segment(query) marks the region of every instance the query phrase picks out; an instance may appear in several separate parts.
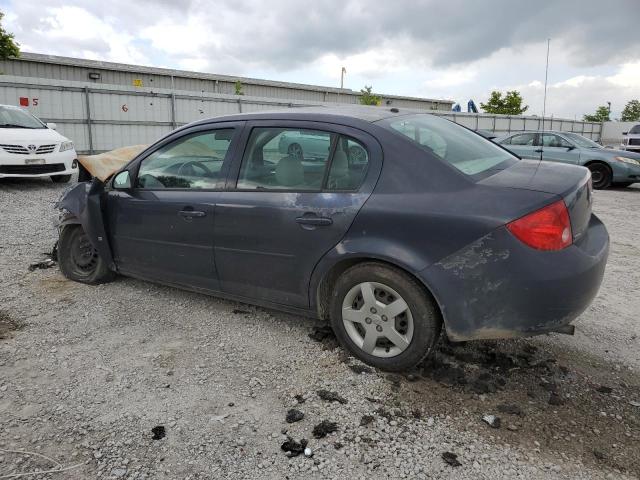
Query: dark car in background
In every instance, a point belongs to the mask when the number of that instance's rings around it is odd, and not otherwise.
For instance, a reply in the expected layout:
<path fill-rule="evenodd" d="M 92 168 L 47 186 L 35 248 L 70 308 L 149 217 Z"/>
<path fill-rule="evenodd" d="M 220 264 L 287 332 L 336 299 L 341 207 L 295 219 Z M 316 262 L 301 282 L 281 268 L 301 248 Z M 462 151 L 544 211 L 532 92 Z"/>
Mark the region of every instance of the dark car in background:
<path fill-rule="evenodd" d="M 640 154 L 627 151 L 605 148 L 601 145 L 583 136 L 576 133 L 557 131 L 524 131 L 505 135 L 494 139 L 493 141 L 504 146 L 522 158 L 529 159 L 538 159 L 586 166 L 592 173 L 593 188 L 604 189 L 612 185 L 626 187 L 636 182 L 640 182 Z"/>
<path fill-rule="evenodd" d="M 111 279 L 116 273 L 304 315 L 329 319 L 341 345 L 365 362 L 390 371 L 411 368 L 431 351 L 443 327 L 451 341 L 528 336 L 546 332 L 572 332 L 571 322 L 591 303 L 602 281 L 609 245 L 607 230 L 593 213 L 590 174 L 585 167 L 519 159 L 507 150 L 458 125 L 435 116 L 373 107 L 345 107 L 242 114 L 196 122 L 177 130 L 150 146 L 105 182 L 80 183 L 57 203 L 60 213 L 59 266 L 66 277 L 93 285 Z M 277 147 L 282 137 L 317 140 L 313 161 Z M 358 161 L 350 161 L 349 153 L 355 146 L 363 152 Z"/>

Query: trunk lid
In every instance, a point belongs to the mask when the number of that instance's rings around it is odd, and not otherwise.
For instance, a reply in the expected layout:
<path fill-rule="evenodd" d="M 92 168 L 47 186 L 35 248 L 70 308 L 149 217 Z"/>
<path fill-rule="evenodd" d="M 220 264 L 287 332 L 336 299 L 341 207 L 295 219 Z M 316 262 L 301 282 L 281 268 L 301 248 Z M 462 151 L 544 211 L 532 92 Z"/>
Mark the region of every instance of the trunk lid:
<path fill-rule="evenodd" d="M 567 207 L 570 217 L 574 242 L 587 230 L 591 215 L 593 198 L 589 169 L 584 167 L 566 164 L 541 161 L 521 160 L 512 166 L 478 183 L 490 186 L 538 191 L 557 195 L 563 199 Z"/>

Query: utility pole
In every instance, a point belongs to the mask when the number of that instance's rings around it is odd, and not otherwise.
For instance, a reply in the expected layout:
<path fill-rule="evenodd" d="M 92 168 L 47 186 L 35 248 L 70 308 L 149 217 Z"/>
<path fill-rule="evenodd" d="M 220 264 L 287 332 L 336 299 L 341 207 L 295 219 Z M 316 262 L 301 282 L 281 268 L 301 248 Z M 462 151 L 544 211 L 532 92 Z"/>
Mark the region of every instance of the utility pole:
<path fill-rule="evenodd" d="M 343 89 L 344 87 L 344 76 L 346 73 L 346 68 L 343 66 L 341 69 L 341 77 L 340 88 Z"/>
<path fill-rule="evenodd" d="M 547 86 L 548 76 L 549 55 L 550 45 L 550 39 L 548 39 L 547 44 L 547 54 L 546 59 L 545 78 L 544 93 L 543 104 L 543 112 L 542 117 L 543 117 L 542 121 L 543 125 L 542 124 L 542 129 L 544 132 L 544 126 L 546 111 Z"/>

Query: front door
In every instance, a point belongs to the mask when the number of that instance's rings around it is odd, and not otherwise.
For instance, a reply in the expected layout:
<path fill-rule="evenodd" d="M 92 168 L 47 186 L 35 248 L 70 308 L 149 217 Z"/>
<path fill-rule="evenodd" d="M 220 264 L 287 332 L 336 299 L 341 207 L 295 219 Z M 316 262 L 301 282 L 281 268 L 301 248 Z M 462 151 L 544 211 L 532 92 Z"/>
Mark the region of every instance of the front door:
<path fill-rule="evenodd" d="M 213 250 L 214 240 L 214 192 L 224 186 L 226 173 L 223 168 L 225 158 L 230 158 L 241 126 L 230 125 L 224 128 L 200 130 L 178 134 L 176 138 L 170 139 L 132 166 L 133 189 L 112 189 L 107 196 L 107 213 L 110 237 L 115 263 L 123 273 L 198 289 L 219 290 Z"/>
<path fill-rule="evenodd" d="M 346 233 L 355 216 L 370 194 L 379 174 L 382 160 L 381 149 L 374 139 L 358 130 L 312 122 L 250 122 L 246 127 L 248 140 L 243 155 L 234 166 L 228 191 L 218 194 L 215 217 L 215 257 L 222 289 L 226 293 L 303 308 L 309 306 L 309 281 L 314 268 L 324 254 L 336 245 Z M 327 147 L 313 153 L 313 157 L 294 155 L 279 147 L 283 136 L 287 138 L 312 136 Z"/>
<path fill-rule="evenodd" d="M 578 149 L 561 136 L 550 133 L 544 133 L 539 135 L 540 141 L 537 142 L 538 148 L 542 147 L 543 160 L 577 164 L 579 163 L 580 154 Z"/>

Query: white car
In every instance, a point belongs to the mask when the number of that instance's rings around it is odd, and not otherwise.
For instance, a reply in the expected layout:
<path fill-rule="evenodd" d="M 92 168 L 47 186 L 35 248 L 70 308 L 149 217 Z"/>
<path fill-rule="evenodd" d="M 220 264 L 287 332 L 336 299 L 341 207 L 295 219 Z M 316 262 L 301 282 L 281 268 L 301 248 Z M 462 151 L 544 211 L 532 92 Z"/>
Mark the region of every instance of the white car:
<path fill-rule="evenodd" d="M 11 177 L 45 177 L 50 176 L 53 182 L 60 183 L 68 182 L 71 178 L 72 174 L 78 170 L 77 155 L 72 141 L 61 135 L 54 130 L 56 124 L 45 124 L 27 111 L 15 106 L 0 105 L 0 178 Z"/>
<path fill-rule="evenodd" d="M 636 124 L 627 132 L 623 132 L 623 136 L 625 136 L 625 138 L 622 145 L 622 149 L 635 152 L 640 153 L 640 124 Z"/>

